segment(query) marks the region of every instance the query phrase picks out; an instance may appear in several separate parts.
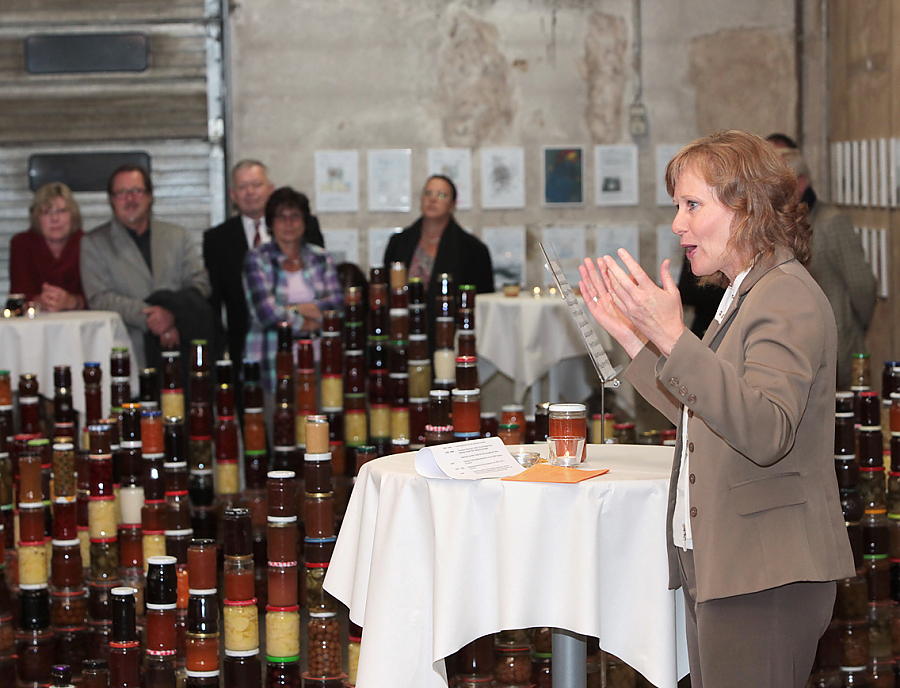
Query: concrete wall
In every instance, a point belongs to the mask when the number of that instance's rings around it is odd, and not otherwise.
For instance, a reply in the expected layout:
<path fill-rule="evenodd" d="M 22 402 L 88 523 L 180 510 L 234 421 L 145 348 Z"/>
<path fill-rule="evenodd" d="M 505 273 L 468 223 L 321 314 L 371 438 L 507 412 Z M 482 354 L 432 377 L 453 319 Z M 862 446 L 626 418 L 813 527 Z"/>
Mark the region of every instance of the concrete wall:
<path fill-rule="evenodd" d="M 460 223 L 477 233 L 482 226 L 527 225 L 529 233 L 549 223 L 639 223 L 642 229 L 642 263 L 656 272 L 654 227 L 671 222 L 672 210 L 655 206 L 655 145 L 682 143 L 715 129 L 741 127 L 765 134 L 778 129 L 796 136 L 798 86 L 794 58 L 794 0 L 685 0 L 642 3 L 641 39 L 642 95 L 649 117 L 649 134 L 634 138 L 629 134 L 628 108 L 639 86 L 633 53 L 636 15 L 632 0 L 267 0 L 236 0 L 231 11 L 233 129 L 229 144 L 232 158 L 257 157 L 268 163 L 275 183 L 313 190 L 313 154 L 316 149 L 358 148 L 363 188 L 360 213 L 321 215 L 323 228 L 407 226 L 418 214 L 369 213 L 365 201 L 365 150 L 380 148 L 412 148 L 414 192 L 424 180 L 427 147 L 466 146 L 473 148 L 474 209 L 457 213 Z M 640 146 L 641 195 L 639 207 L 600 209 L 593 203 L 592 145 L 635 141 Z M 481 211 L 477 148 L 498 145 L 525 146 L 527 207 L 520 211 Z M 586 205 L 581 209 L 549 209 L 541 206 L 540 146 L 549 144 L 586 146 Z M 542 269 L 532 259 L 528 278 L 543 283 Z"/>

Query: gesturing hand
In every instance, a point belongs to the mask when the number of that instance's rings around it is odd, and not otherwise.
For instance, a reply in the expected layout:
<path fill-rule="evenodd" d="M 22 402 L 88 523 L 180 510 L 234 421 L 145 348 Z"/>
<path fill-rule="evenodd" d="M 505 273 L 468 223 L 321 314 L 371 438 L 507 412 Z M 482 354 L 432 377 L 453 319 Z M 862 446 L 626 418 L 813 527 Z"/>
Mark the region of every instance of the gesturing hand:
<path fill-rule="evenodd" d="M 588 308 L 595 319 L 627 352 L 633 359 L 647 341 L 631 320 L 616 304 L 606 285 L 609 280 L 607 275 L 608 269 L 603 259 L 598 259 L 596 265 L 587 257 L 579 268 L 582 279 L 579 283 L 579 287 Z"/>
<path fill-rule="evenodd" d="M 685 329 L 680 294 L 670 271 L 670 260 L 664 260 L 660 268 L 661 289 L 654 283 L 625 249 L 619 249 L 618 254 L 628 269 L 628 274 L 609 255 L 602 258 L 607 271 L 603 272 L 604 283 L 615 305 L 641 334 L 656 345 L 662 354 L 668 356 L 677 341 Z"/>

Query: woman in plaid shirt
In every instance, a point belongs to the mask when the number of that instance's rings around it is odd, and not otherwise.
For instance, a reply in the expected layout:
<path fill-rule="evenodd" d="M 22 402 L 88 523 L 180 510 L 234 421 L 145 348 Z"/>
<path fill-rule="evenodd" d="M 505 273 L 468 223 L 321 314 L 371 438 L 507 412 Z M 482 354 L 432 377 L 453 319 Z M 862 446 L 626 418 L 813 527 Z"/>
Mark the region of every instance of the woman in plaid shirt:
<path fill-rule="evenodd" d="M 243 281 L 250 317 L 250 324 L 245 347 L 245 359 L 260 361 L 262 389 L 271 394 L 275 391 L 275 356 L 277 348 L 277 329 L 279 322 L 290 322 L 295 337 L 316 332 L 321 328 L 323 311 L 343 308 L 343 295 L 332 258 L 322 248 L 304 241 L 304 233 L 310 214 L 308 199 L 289 187 L 283 187 L 273 192 L 266 205 L 264 218 L 273 240 L 249 251 L 244 262 Z"/>

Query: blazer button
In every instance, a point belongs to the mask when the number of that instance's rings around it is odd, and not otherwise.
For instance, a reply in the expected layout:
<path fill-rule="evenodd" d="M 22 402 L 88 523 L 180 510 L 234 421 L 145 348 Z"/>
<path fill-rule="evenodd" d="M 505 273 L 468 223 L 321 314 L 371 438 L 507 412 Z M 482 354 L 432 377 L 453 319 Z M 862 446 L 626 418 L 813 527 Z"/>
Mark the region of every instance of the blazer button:
<path fill-rule="evenodd" d="M 695 507 L 691 507 L 690 512 L 691 517 L 696 517 L 697 515 L 697 508 Z"/>
<path fill-rule="evenodd" d="M 682 386 L 679 391 L 681 396 L 685 396 L 686 395 L 688 391 L 686 387 L 684 386 Z"/>
<path fill-rule="evenodd" d="M 695 482 L 695 473 L 694 475 L 693 473 L 689 475 L 689 482 L 692 484 L 696 483 Z"/>
<path fill-rule="evenodd" d="M 689 452 L 693 452 L 694 451 L 694 447 L 693 442 L 690 442 L 689 440 L 688 446 Z"/>
<path fill-rule="evenodd" d="M 688 403 L 692 404 L 696 403 L 697 399 L 695 395 L 691 394 L 690 394 L 687 399 Z"/>
<path fill-rule="evenodd" d="M 688 409 L 687 413 L 689 418 L 692 418 L 694 415 L 694 413 L 692 409 Z"/>
<path fill-rule="evenodd" d="M 672 377 L 669 382 L 670 386 L 674 387 L 678 387 L 679 382 L 678 378 L 674 377 Z"/>

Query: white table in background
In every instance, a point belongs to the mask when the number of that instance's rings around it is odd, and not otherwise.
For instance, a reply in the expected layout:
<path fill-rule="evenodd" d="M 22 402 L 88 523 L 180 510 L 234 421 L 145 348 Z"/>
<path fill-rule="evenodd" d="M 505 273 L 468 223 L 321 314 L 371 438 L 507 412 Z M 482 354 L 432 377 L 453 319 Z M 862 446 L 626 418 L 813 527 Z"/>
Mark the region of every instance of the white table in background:
<path fill-rule="evenodd" d="M 13 392 L 17 390 L 19 374 L 32 373 L 37 374 L 40 393 L 47 398 L 53 398 L 53 367 L 59 365 L 67 365 L 71 368 L 73 385 L 72 392 L 74 409 L 84 414 L 84 387 L 82 372 L 85 361 L 100 362 L 102 373 L 103 409 L 108 412 L 110 400 L 110 352 L 113 347 L 131 347 L 131 342 L 121 317 L 117 312 L 83 310 L 57 313 L 39 313 L 33 320 L 26 317 L 0 318 L 0 369 L 10 370 Z M 131 372 L 132 394 L 137 394 L 138 372 L 132 361 Z"/>
<path fill-rule="evenodd" d="M 443 659 L 473 639 L 508 628 L 553 627 L 600 638 L 601 647 L 628 662 L 658 687 L 672 688 L 688 670 L 681 593 L 667 590 L 665 517 L 672 448 L 630 445 L 589 445 L 588 468 L 610 468 L 606 475 L 570 485 L 482 480 L 478 481 L 426 479 L 415 472 L 412 453 L 389 456 L 365 464 L 357 479 L 325 582 L 326 589 L 349 608 L 351 621 L 363 627 L 357 688 L 394 688 L 399 685 L 426 688 L 447 686 Z"/>
<path fill-rule="evenodd" d="M 480 294 L 476 297 L 476 346 L 481 384 L 485 384 L 495 373 L 500 373 L 513 380 L 515 403 L 522 403 L 527 392 L 531 389 L 531 405 L 545 401 L 581 402 L 600 384 L 578 328 L 565 302 L 559 294 L 534 297 L 524 292 L 518 297 L 505 297 L 502 293 Z M 600 328 L 595 326 L 599 340 L 615 366 L 617 353 L 612 338 Z M 546 375 L 549 393 L 545 399 L 541 395 L 541 382 Z"/>

